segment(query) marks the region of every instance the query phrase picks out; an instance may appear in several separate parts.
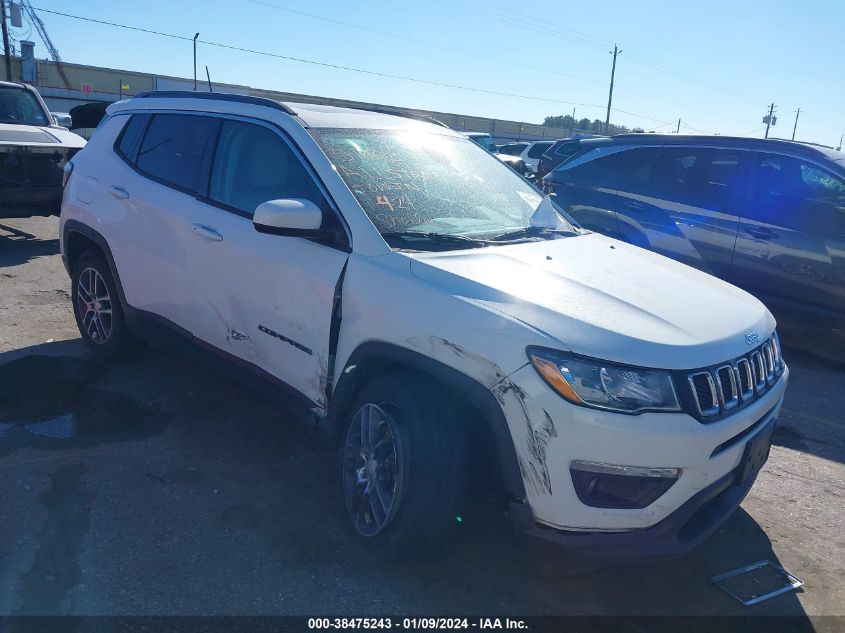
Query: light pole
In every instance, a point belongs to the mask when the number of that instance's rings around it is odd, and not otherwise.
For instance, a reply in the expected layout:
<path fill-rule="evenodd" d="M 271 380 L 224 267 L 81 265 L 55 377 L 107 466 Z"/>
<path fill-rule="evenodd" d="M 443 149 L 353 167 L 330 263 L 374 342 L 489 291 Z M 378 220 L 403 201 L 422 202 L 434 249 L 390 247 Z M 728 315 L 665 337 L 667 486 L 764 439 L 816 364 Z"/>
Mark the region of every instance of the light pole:
<path fill-rule="evenodd" d="M 201 33 L 197 32 L 193 39 L 193 90 L 196 91 L 197 89 L 196 66 L 196 47 L 197 39 Z"/>

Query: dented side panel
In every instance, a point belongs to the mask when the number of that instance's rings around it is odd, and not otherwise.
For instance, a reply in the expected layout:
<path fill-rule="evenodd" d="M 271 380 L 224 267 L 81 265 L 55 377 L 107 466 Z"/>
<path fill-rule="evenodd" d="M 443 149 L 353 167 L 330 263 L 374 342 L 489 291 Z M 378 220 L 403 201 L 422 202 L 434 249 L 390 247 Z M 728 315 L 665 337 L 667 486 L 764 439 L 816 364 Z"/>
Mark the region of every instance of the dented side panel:
<path fill-rule="evenodd" d="M 410 260 L 398 252 L 373 258 L 352 255 L 348 263 L 343 291 L 343 319 L 341 323 L 334 377 L 336 385 L 355 349 L 365 343 L 376 341 L 412 350 L 460 372 L 490 390 L 502 406 L 519 462 L 530 503 L 536 498 L 551 495 L 553 489 L 545 464 L 545 444 L 556 432 L 546 416 L 530 420 L 526 412 L 525 397 L 507 377 L 527 363 L 525 350 L 528 345 L 551 345 L 564 350 L 563 344 L 480 302 L 471 293 L 453 294 L 410 275 Z"/>
<path fill-rule="evenodd" d="M 320 408 L 325 408 L 330 355 L 329 346 L 335 288 L 349 254 L 305 239 L 257 233 L 249 220 L 209 205 L 204 212 L 205 223 L 215 227 L 224 239 L 220 242 L 192 239 L 193 256 L 191 260 L 196 282 L 192 287 L 195 336 L 268 372 L 304 394 Z"/>

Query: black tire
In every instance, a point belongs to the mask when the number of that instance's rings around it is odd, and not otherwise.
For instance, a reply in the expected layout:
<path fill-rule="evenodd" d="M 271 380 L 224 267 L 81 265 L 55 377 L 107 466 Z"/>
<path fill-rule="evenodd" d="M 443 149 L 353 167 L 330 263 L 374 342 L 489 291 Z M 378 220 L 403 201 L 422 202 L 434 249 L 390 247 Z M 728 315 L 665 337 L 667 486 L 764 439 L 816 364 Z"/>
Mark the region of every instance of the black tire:
<path fill-rule="evenodd" d="M 140 348 L 140 342 L 132 333 L 127 325 L 115 282 L 112 277 L 110 269 L 102 255 L 93 251 L 86 251 L 77 258 L 73 266 L 71 291 L 74 315 L 82 338 L 88 348 L 98 359 L 108 362 L 126 360 Z M 94 303 L 104 312 L 98 314 L 99 325 L 92 323 L 90 312 L 85 306 Z M 90 288 L 95 284 L 97 297 L 109 297 L 101 301 L 86 301 L 86 299 L 97 299 L 86 292 L 86 288 Z M 106 293 L 101 290 L 104 284 Z M 105 310 L 111 310 L 107 315 Z"/>
<path fill-rule="evenodd" d="M 457 402 L 446 390 L 426 378 L 410 372 L 396 372 L 378 376 L 366 384 L 355 397 L 344 425 L 340 440 L 341 484 L 348 528 L 362 545 L 375 556 L 393 561 L 414 561 L 445 545 L 458 527 L 467 492 L 468 456 L 466 426 L 458 415 Z M 355 504 L 353 490 L 359 491 L 369 485 L 359 483 L 351 463 L 358 463 L 365 469 L 363 456 L 356 462 L 358 416 L 374 405 L 387 414 L 396 450 L 393 504 L 383 526 L 376 533 L 366 534 L 366 513 L 373 519 L 375 510 L 364 503 Z"/>

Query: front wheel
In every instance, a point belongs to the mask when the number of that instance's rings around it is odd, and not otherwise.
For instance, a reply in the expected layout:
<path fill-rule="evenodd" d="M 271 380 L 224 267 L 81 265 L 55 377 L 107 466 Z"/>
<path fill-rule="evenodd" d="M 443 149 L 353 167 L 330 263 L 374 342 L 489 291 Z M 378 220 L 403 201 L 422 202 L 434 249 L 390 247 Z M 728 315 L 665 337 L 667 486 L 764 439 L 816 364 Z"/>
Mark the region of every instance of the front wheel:
<path fill-rule="evenodd" d="M 410 373 L 398 372 L 373 379 L 359 393 L 350 409 L 341 442 L 342 482 L 346 513 L 354 535 L 372 554 L 393 560 L 416 559 L 448 540 L 459 523 L 467 485 L 467 450 L 464 425 L 457 415 L 452 398 L 434 383 Z"/>

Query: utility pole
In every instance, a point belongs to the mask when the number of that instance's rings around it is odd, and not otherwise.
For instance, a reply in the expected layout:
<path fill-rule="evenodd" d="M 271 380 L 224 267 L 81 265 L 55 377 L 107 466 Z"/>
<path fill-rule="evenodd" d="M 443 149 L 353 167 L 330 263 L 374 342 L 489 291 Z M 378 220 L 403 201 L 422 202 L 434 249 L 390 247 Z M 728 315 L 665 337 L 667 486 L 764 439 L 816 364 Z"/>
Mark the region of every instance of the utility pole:
<path fill-rule="evenodd" d="M 613 59 L 608 102 L 605 126 L 605 134 L 607 135 L 609 131 L 609 122 L 614 82 L 615 70 L 617 56 L 622 52 L 614 44 L 614 50 L 612 51 Z"/>
<path fill-rule="evenodd" d="M 196 47 L 197 39 L 201 33 L 197 32 L 193 39 L 193 90 L 196 91 L 197 89 L 196 61 Z"/>
<path fill-rule="evenodd" d="M 576 123 L 575 119 L 575 115 L 576 111 L 574 106 L 573 108 L 572 117 L 570 128 L 570 135 L 569 133 L 570 138 L 574 136 L 575 124 Z"/>
<path fill-rule="evenodd" d="M 2 19 L 2 34 L 5 59 L 6 80 L 12 82 L 11 57 L 9 37 L 8 29 L 6 19 L 6 0 L 0 0 L 0 19 Z"/>
<path fill-rule="evenodd" d="M 679 134 L 681 123 L 681 118 L 679 118 L 676 130 L 676 134 Z"/>
<path fill-rule="evenodd" d="M 776 124 L 776 117 L 774 117 L 775 103 L 774 105 L 774 101 L 770 106 L 768 115 L 763 117 L 763 122 L 766 123 L 766 127 L 765 138 L 768 138 L 770 127 L 771 126 Z"/>
<path fill-rule="evenodd" d="M 839 146 L 838 144 L 837 151 L 842 151 L 843 141 L 844 138 L 845 140 L 845 134 L 842 134 L 840 137 Z"/>
<path fill-rule="evenodd" d="M 798 120 L 801 110 L 800 106 L 796 112 L 796 115 L 794 125 L 792 136 L 792 140 L 794 141 L 795 139 L 797 127 Z"/>

